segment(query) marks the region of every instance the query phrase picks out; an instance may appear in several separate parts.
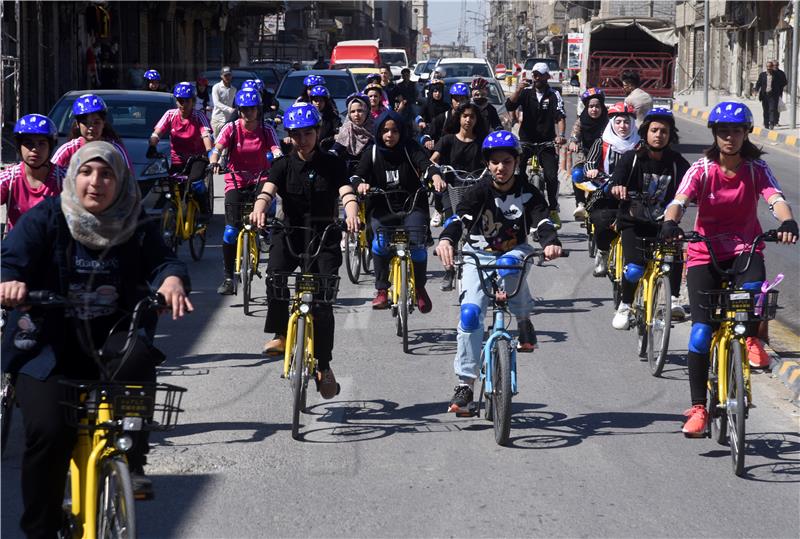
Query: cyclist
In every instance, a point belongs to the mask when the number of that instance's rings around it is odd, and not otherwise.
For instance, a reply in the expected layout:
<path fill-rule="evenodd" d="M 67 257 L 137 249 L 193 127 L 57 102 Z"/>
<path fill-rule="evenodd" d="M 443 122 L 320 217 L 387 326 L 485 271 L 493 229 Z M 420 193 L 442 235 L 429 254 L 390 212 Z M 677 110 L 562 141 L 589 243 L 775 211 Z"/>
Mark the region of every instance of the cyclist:
<path fill-rule="evenodd" d="M 100 374 L 85 345 L 98 350 L 120 322 L 126 328 L 125 315 L 146 292 L 156 288 L 171 306 L 173 318 L 178 318 L 194 308 L 188 298 L 189 278 L 185 264 L 176 258 L 162 242 L 158 222 L 147 218 L 141 206 L 138 186 L 128 170 L 122 154 L 109 142 L 90 142 L 76 152 L 65 177 L 62 195 L 48 198 L 25 214 L 2 245 L 0 304 L 12 308 L 25 301 L 29 290 L 48 290 L 77 301 L 82 298 L 94 305 L 79 309 L 17 310 L 10 313 L 2 345 L 3 372 L 16 373 L 15 392 L 22 413 L 26 440 L 22 461 L 22 498 L 24 509 L 20 525 L 28 537 L 55 537 L 63 525 L 62 503 L 71 452 L 76 440 L 76 431 L 66 425 L 59 401 L 63 398 L 59 386 L 59 379 L 97 379 Z M 146 316 L 135 350 L 116 377 L 122 381 L 156 381 L 156 367 L 165 357 L 151 344 L 156 322 L 155 315 Z M 147 436 L 135 437 L 133 448 L 127 453 L 137 497 L 152 495 L 152 488 L 143 472 L 147 449 Z M 35 323 L 38 333 L 25 335 L 23 328 L 29 329 Z M 101 297 L 108 306 L 97 306 Z"/>
<path fill-rule="evenodd" d="M 384 64 L 379 67 L 380 79 L 380 83 L 390 102 L 394 102 L 395 94 L 397 90 L 397 85 L 394 81 L 390 66 Z"/>
<path fill-rule="evenodd" d="M 595 141 L 587 154 L 584 166 L 584 177 L 605 188 L 608 180 L 597 179 L 602 173 L 609 179 L 623 154 L 634 149 L 641 139 L 635 128 L 634 109 L 619 101 L 608 109 L 609 121 L 604 129 L 602 137 Z M 604 196 L 604 189 L 598 189 L 589 205 L 590 219 L 594 225 L 597 248 L 593 276 L 598 277 L 607 275 L 607 259 L 611 244 L 616 235 L 613 225 L 616 218 L 619 205 L 615 199 Z"/>
<path fill-rule="evenodd" d="M 451 101 L 451 107 L 447 110 L 434 117 L 433 121 L 427 125 L 425 133 L 421 139 L 421 141 L 428 150 L 433 151 L 435 147 L 435 143 L 440 139 L 442 135 L 447 133 L 446 127 L 453 124 L 448 124 L 448 120 L 461 103 L 469 102 L 470 98 L 470 92 L 469 88 L 465 83 L 457 82 L 452 85 L 449 90 Z M 454 125 L 455 130 L 450 133 L 455 133 L 458 129 L 458 125 Z"/>
<path fill-rule="evenodd" d="M 475 252 L 487 264 L 499 257 L 499 263 L 517 263 L 532 250 L 527 241 L 527 230 L 535 228 L 547 259 L 557 258 L 562 252 L 555 227 L 548 217 L 548 205 L 543 195 L 528 182 L 518 170 L 522 152 L 517 138 L 507 130 L 491 133 L 483 142 L 482 149 L 490 174 L 465 193 L 456 210 L 456 217 L 442 232 L 436 251 L 445 267 L 453 267 L 454 247 L 463 235 L 465 239 L 464 250 Z M 479 375 L 483 334 L 483 322 L 488 300 L 481 288 L 479 276 L 474 264 L 466 263 L 463 268 L 460 319 L 457 328 L 457 350 L 454 362 L 454 369 L 459 381 L 449 405 L 449 412 L 464 411 L 473 400 L 473 385 Z M 509 301 L 509 306 L 518 323 L 520 352 L 532 352 L 537 344 L 533 325 L 529 319 L 531 298 L 527 284 L 523 282 L 519 294 Z M 505 278 L 507 289 L 515 287 L 520 276 L 511 274 Z"/>
<path fill-rule="evenodd" d="M 444 82 L 440 80 L 427 83 L 427 100 L 420 114 L 415 119 L 420 132 L 424 132 L 426 128 L 433 120 L 437 116 L 447 111 L 450 107 L 443 99 L 444 87 Z"/>
<path fill-rule="evenodd" d="M 385 111 L 376 122 L 375 143 L 365 151 L 356 169 L 354 186 L 358 192 L 364 194 L 373 186 L 389 191 L 400 191 L 412 199 L 422 186 L 421 178 L 427 176 L 432 165 L 425 152 L 412 139 L 400 115 L 394 111 Z M 374 261 L 376 295 L 372 303 L 373 309 L 386 309 L 389 305 L 388 297 L 390 252 L 383 238 L 377 235 L 378 227 L 403 225 L 420 228 L 426 227 L 428 211 L 426 196 L 418 196 L 413 210 L 399 223 L 391 210 L 404 210 L 404 208 L 392 208 L 386 199 L 376 199 L 372 202 L 371 225 L 373 235 L 372 250 Z M 425 246 L 425 233 L 414 230 L 410 233 L 411 253 L 415 278 L 417 306 L 422 313 L 429 313 L 433 305 L 426 290 L 427 250 Z M 438 190 L 444 189 L 444 183 L 436 168 L 432 168 L 432 178 Z"/>
<path fill-rule="evenodd" d="M 163 87 L 161 83 L 161 78 L 160 74 L 157 70 L 152 69 L 145 71 L 143 76 L 146 81 L 146 86 L 147 90 L 152 91 L 163 91 Z"/>
<path fill-rule="evenodd" d="M 212 109 L 211 92 L 209 88 L 209 82 L 207 78 L 199 77 L 196 81 L 196 96 L 195 107 L 197 111 L 203 114 L 208 121 Z"/>
<path fill-rule="evenodd" d="M 323 76 L 317 75 L 307 75 L 303 80 L 303 88 L 300 94 L 296 100 L 296 102 L 304 102 L 311 103 L 311 98 L 310 91 L 313 87 L 318 86 L 324 86 L 326 81 Z"/>
<path fill-rule="evenodd" d="M 749 140 L 748 133 L 752 131 L 753 119 L 750 109 L 742 103 L 726 101 L 716 105 L 710 112 L 707 124 L 712 132 L 713 142 L 704 157 L 693 163 L 681 181 L 674 199 L 667 208 L 660 236 L 666 239 L 681 238 L 684 234 L 678 225 L 688 203 L 693 201 L 698 205 L 694 228 L 697 232 L 712 239 L 714 252 L 723 268 L 741 267 L 747 255 L 739 256 L 749 249 L 754 238 L 762 232 L 757 215 L 758 196 L 763 197 L 770 205 L 775 216 L 779 220 L 778 239 L 785 244 L 797 242 L 798 225 L 768 165 L 760 158 L 764 152 Z M 706 402 L 710 344 L 713 330 L 699 292 L 720 288 L 722 279 L 710 262 L 710 255 L 704 243 L 689 243 L 687 250 L 687 282 L 692 320 L 688 351 L 689 382 L 692 407 L 684 414 L 688 417 L 681 431 L 688 437 L 703 437 L 708 417 L 705 407 Z M 759 290 L 766 275 L 762 245 L 758 246 L 747 272 L 735 278 L 736 287 Z M 748 357 L 754 367 L 769 366 L 768 358 L 753 330 L 747 339 Z"/>
<path fill-rule="evenodd" d="M 353 233 L 359 230 L 357 198 L 349 182 L 345 165 L 339 158 L 318 149 L 320 116 L 316 108 L 306 103 L 294 103 L 284 114 L 283 123 L 293 141 L 293 150 L 286 158 L 276 161 L 270 172 L 270 177 L 257 195 L 251 221 L 258 226 L 265 226 L 267 208 L 276 195 L 280 196 L 286 224 L 292 226 L 312 226 L 320 233 L 337 218 L 338 209 L 337 198 L 341 198 L 345 210 L 348 230 Z M 334 340 L 334 319 L 332 305 L 314 305 L 314 339 L 317 364 L 317 386 L 322 398 L 331 399 L 338 393 L 338 385 L 330 365 Z M 290 254 L 285 242 L 291 241 L 295 252 L 302 253 L 308 245 L 306 231 L 297 231 L 287 235 L 281 231 L 273 234 L 267 271 L 293 271 L 301 262 Z M 275 334 L 275 338 L 266 343 L 263 352 L 267 354 L 285 353 L 285 334 L 289 318 L 288 303 L 270 297 L 264 331 Z M 342 261 L 342 256 L 339 246 L 342 234 L 329 234 L 319 256 L 311 267 L 311 271 L 327 274 L 337 274 Z"/>
<path fill-rule="evenodd" d="M 608 112 L 604 104 L 605 94 L 601 88 L 589 88 L 580 96 L 584 107 L 574 125 L 569 140 L 568 150 L 578 155 L 575 159 L 580 161 L 574 168 L 580 168 L 578 176 L 581 177 L 586 154 L 597 139 L 601 138 L 608 120 Z M 575 195 L 576 209 L 573 214 L 575 219 L 584 219 L 586 215 L 586 195 L 584 190 L 574 185 L 573 190 Z"/>
<path fill-rule="evenodd" d="M 641 239 L 657 237 L 667 203 L 673 199 L 679 182 L 689 168 L 689 164 L 681 154 L 671 148 L 679 139 L 673 115 L 669 109 L 660 107 L 651 109 L 638 129 L 641 142 L 637 148 L 622 155 L 615 168 L 610 182 L 612 195 L 621 201 L 615 227 L 620 234 L 625 264 L 621 286 L 621 300 L 612 322 L 614 328 L 620 330 L 628 329 L 630 309 L 638 282 L 644 274 L 646 264 Z M 672 318 L 682 320 L 686 315 L 679 301 L 679 295 L 683 262 L 675 261 L 670 273 Z M 636 192 L 646 197 L 646 200 L 627 201 L 627 192 Z"/>
<path fill-rule="evenodd" d="M 223 280 L 217 290 L 219 295 L 232 295 L 234 291 L 233 281 L 238 234 L 242 224 L 240 205 L 252 201 L 255 186 L 265 180 L 265 174 L 270 170 L 271 164 L 268 153 L 277 158 L 281 156 L 280 145 L 276 134 L 270 127 L 259 120 L 261 105 L 260 96 L 254 87 L 238 91 L 234 102 L 239 114 L 239 119 L 224 126 L 220 133 L 210 157 L 210 162 L 215 171 L 219 168 L 220 154 L 227 151 L 227 165 L 230 171 L 225 176 L 225 226 L 222 245 L 223 263 Z"/>
<path fill-rule="evenodd" d="M 103 140 L 112 144 L 121 153 L 130 172 L 135 178 L 135 172 L 131 161 L 121 139 L 115 132 L 110 122 L 107 122 L 107 106 L 100 96 L 93 94 L 83 94 L 73 102 L 72 109 L 74 119 L 70 132 L 70 140 L 58 148 L 53 155 L 51 161 L 55 164 L 67 169 L 71 158 L 87 142 Z"/>
<path fill-rule="evenodd" d="M 328 90 L 325 86 L 317 85 L 310 89 L 309 92 L 311 103 L 317 108 L 321 115 L 322 121 L 320 128 L 320 142 L 330 144 L 333 138 L 341 125 L 341 120 L 339 115 L 334 106 Z"/>
<path fill-rule="evenodd" d="M 381 85 L 372 83 L 374 84 L 369 84 L 365 87 L 364 92 L 368 98 L 370 106 L 369 113 L 371 118 L 375 120 L 386 110 L 388 110 L 386 96 Z"/>
<path fill-rule="evenodd" d="M 530 80 L 522 80 L 513 94 L 506 99 L 506 109 L 512 113 L 521 107 L 523 117 L 519 129 L 520 141 L 534 144 L 553 141 L 557 146 L 565 144 L 565 113 L 563 100 L 560 93 L 549 86 L 547 81 L 550 77 L 548 65 L 543 62 L 537 62 L 532 69 L 534 87 L 530 88 Z M 559 184 L 558 179 L 558 156 L 555 148 L 543 148 L 537 154 L 544 173 L 551 220 L 560 228 L 558 197 Z M 534 153 L 534 149 L 525 149 L 520 163 L 523 171 L 527 162 Z"/>
<path fill-rule="evenodd" d="M 472 100 L 479 108 L 485 122 L 489 130 L 494 131 L 502 129 L 503 126 L 496 109 L 489 101 L 489 82 L 485 79 L 481 77 L 477 77 L 470 83 L 471 96 Z"/>
<path fill-rule="evenodd" d="M 49 158 L 56 144 L 57 129 L 51 119 L 46 116 L 37 114 L 31 114 L 21 117 L 16 123 L 14 129 L 14 140 L 21 159 L 19 163 L 0 172 L 0 204 L 5 204 L 8 227 L 7 231 L 12 229 L 21 216 L 48 196 L 54 196 L 61 192 L 65 169 L 50 162 Z"/>
<path fill-rule="evenodd" d="M 374 142 L 374 122 L 368 113 L 369 107 L 369 100 L 364 94 L 356 93 L 348 97 L 346 101 L 348 114 L 347 118 L 335 138 L 331 151 L 348 162 L 358 161 L 366 148 Z"/>

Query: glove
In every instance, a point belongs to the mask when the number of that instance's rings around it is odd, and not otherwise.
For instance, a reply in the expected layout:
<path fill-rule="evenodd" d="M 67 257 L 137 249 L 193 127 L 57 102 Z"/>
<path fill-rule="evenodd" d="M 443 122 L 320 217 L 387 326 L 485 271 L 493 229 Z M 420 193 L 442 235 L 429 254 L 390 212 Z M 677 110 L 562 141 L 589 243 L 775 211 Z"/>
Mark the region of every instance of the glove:
<path fill-rule="evenodd" d="M 673 241 L 679 239 L 684 236 L 684 232 L 678 225 L 678 223 L 673 220 L 666 220 L 662 225 L 659 234 L 659 239 L 666 241 Z"/>
<path fill-rule="evenodd" d="M 149 159 L 153 159 L 159 156 L 156 146 L 148 146 L 147 152 L 146 153 L 146 157 Z"/>
<path fill-rule="evenodd" d="M 793 219 L 789 219 L 782 222 L 776 230 L 779 233 L 787 232 L 791 234 L 796 237 L 799 236 L 798 223 Z"/>

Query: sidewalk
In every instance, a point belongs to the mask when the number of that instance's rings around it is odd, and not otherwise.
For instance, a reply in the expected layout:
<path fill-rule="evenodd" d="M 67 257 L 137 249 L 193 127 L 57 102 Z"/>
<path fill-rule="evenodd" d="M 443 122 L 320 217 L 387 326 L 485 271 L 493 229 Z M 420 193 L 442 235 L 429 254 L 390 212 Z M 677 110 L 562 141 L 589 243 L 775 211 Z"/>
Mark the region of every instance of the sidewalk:
<path fill-rule="evenodd" d="M 800 148 L 800 129 L 793 130 L 788 127 L 790 123 L 789 110 L 782 112 L 780 118 L 781 125 L 769 131 L 762 127 L 763 113 L 761 102 L 756 99 L 746 99 L 735 96 L 721 95 L 713 91 L 709 91 L 708 98 L 709 107 L 703 106 L 703 92 L 699 91 L 675 96 L 673 110 L 700 120 L 706 120 L 713 105 L 721 101 L 734 101 L 741 102 L 747 105 L 753 114 L 755 125 L 751 135 L 756 139 L 765 139 L 764 142 L 770 141 L 771 143 L 793 148 Z"/>

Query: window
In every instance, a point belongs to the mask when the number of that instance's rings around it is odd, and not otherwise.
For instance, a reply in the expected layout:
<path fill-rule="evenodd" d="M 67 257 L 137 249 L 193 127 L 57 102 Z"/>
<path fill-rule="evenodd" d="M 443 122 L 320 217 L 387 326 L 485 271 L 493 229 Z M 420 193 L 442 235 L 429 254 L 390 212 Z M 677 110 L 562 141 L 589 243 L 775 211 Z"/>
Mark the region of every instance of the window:
<path fill-rule="evenodd" d="M 344 76 L 326 75 L 324 77 L 326 82 L 324 86 L 327 88 L 333 98 L 342 99 L 357 91 L 350 75 Z M 304 88 L 303 83 L 304 76 L 293 76 L 285 78 L 277 97 L 285 99 L 293 99 L 299 97 Z"/>

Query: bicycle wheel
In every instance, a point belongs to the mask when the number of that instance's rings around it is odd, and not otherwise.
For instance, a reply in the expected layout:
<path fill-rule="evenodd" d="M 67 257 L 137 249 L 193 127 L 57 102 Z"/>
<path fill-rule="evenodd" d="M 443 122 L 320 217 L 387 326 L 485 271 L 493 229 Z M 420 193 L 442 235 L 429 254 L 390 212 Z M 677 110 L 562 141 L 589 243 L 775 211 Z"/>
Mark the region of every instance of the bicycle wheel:
<path fill-rule="evenodd" d="M 711 351 L 709 366 L 708 387 L 708 405 L 707 405 L 711 434 L 712 438 L 720 445 L 727 445 L 727 415 L 723 413 L 721 406 L 718 383 L 719 369 L 718 348 L 714 347 Z"/>
<path fill-rule="evenodd" d="M 372 261 L 372 254 L 369 244 L 365 247 L 361 247 L 361 268 L 367 275 L 372 273 L 371 265 Z"/>
<path fill-rule="evenodd" d="M 250 248 L 250 244 L 251 240 L 249 231 L 245 230 L 242 237 L 242 243 L 243 247 L 242 251 L 240 271 L 240 276 L 243 298 L 243 308 L 245 316 L 250 314 L 251 287 L 252 281 L 252 274 Z"/>
<path fill-rule="evenodd" d="M 637 287 L 632 307 L 633 321 L 637 334 L 637 351 L 638 357 L 643 358 L 647 357 L 647 339 L 648 335 L 645 320 L 645 313 L 644 296 L 643 289 L 644 287 L 641 282 Z"/>
<path fill-rule="evenodd" d="M 353 284 L 357 284 L 360 276 L 362 256 L 361 249 L 358 240 L 358 235 L 348 232 L 345 239 L 345 247 L 346 251 L 345 262 L 347 273 L 350 280 Z"/>
<path fill-rule="evenodd" d="M 162 210 L 161 223 L 162 238 L 169 249 L 176 255 L 178 243 L 177 222 L 177 209 L 174 202 L 169 201 Z"/>
<path fill-rule="evenodd" d="M 102 460 L 98 482 L 97 517 L 97 539 L 111 538 L 120 539 L 136 537 L 136 532 L 134 508 L 134 497 L 132 483 L 127 463 L 123 457 L 117 456 Z"/>
<path fill-rule="evenodd" d="M 400 263 L 401 271 L 401 288 L 399 296 L 398 315 L 398 322 L 401 333 L 404 353 L 409 353 L 408 340 L 409 295 L 408 280 L 408 261 L 404 259 Z"/>
<path fill-rule="evenodd" d="M 289 376 L 292 386 L 293 399 L 292 420 L 291 434 L 292 438 L 296 440 L 300 438 L 299 431 L 299 424 L 300 414 L 304 407 L 303 398 L 303 374 L 305 367 L 305 320 L 302 316 L 297 319 L 297 326 L 293 353 L 289 372 Z"/>
<path fill-rule="evenodd" d="M 668 350 L 671 327 L 671 287 L 668 275 L 662 275 L 656 280 L 651 298 L 653 315 L 651 323 L 648 327 L 648 338 L 647 357 L 652 376 L 659 377 L 664 367 Z"/>
<path fill-rule="evenodd" d="M 498 445 L 504 445 L 508 442 L 510 431 L 511 407 L 511 343 L 506 339 L 498 339 L 492 351 L 492 377 L 493 391 L 491 396 L 495 439 Z"/>
<path fill-rule="evenodd" d="M 14 404 L 15 404 L 13 389 L 10 375 L 5 372 L 2 376 L 2 386 L 0 396 L 0 410 L 1 436 L 0 455 L 4 454 L 6 448 L 12 420 Z"/>
<path fill-rule="evenodd" d="M 189 244 L 190 254 L 193 260 L 198 261 L 203 257 L 206 244 L 206 239 L 207 227 L 197 228 L 197 216 L 199 213 L 199 207 L 196 202 L 192 201 L 193 211 L 192 223 L 193 229 L 189 239 Z"/>
<path fill-rule="evenodd" d="M 594 259 L 596 255 L 597 251 L 596 240 L 594 233 L 591 229 L 591 225 L 587 218 L 586 224 L 587 236 L 588 250 L 588 254 L 590 258 Z"/>
<path fill-rule="evenodd" d="M 214 212 L 214 177 L 213 172 L 209 171 L 207 174 L 207 195 L 209 212 L 212 216 Z"/>
<path fill-rule="evenodd" d="M 731 344 L 730 367 L 728 371 L 727 404 L 726 413 L 729 430 L 728 434 L 733 468 L 735 475 L 740 476 L 744 474 L 745 450 L 744 446 L 745 442 L 746 400 L 746 393 L 743 369 L 743 363 L 747 358 L 742 341 L 735 340 Z"/>

